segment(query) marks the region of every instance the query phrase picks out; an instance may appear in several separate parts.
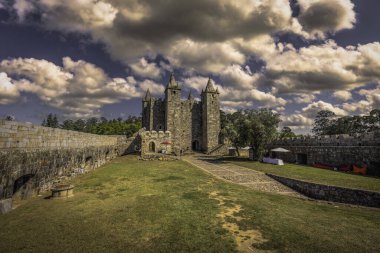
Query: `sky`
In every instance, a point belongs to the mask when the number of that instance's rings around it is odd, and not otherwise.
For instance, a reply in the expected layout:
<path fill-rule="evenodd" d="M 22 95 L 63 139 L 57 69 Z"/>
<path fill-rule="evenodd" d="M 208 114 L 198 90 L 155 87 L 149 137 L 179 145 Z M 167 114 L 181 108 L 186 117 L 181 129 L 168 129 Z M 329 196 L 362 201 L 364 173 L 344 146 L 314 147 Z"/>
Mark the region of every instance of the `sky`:
<path fill-rule="evenodd" d="M 219 90 L 221 98 L 221 109 L 228 112 L 244 109 L 270 108 L 281 114 L 282 126 L 288 126 L 298 133 L 305 133 L 310 130 L 316 113 L 321 110 L 330 110 L 339 116 L 367 114 L 373 109 L 380 108 L 380 14 L 380 1 L 374 0 L 156 0 L 0 0 L 0 118 L 11 114 L 18 121 L 26 121 L 39 124 L 48 113 L 56 113 L 61 120 L 92 117 L 121 118 L 141 114 L 141 99 L 148 88 L 156 97 L 162 97 L 170 73 L 174 72 L 177 82 L 181 85 L 183 99 L 187 98 L 189 92 L 198 97 L 210 76 Z"/>

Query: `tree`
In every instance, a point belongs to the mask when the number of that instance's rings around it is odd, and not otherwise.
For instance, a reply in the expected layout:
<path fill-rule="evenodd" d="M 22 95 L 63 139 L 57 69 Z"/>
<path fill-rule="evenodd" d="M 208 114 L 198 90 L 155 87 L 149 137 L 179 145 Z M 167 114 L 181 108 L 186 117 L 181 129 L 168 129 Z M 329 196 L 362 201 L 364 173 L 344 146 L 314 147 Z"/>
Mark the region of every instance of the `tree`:
<path fill-rule="evenodd" d="M 312 132 L 317 135 L 325 135 L 332 134 L 333 131 L 334 133 L 333 128 L 334 118 L 336 117 L 335 113 L 328 110 L 323 110 L 318 112 L 316 117 L 314 123 L 313 127 Z"/>
<path fill-rule="evenodd" d="M 248 145 L 253 148 L 254 155 L 257 160 L 261 159 L 268 145 L 275 137 L 277 133 L 277 128 L 280 121 L 279 115 L 268 109 L 263 109 L 261 110 L 251 110 L 239 111 L 232 114 L 227 114 L 225 126 L 222 130 L 223 135 L 227 137 L 238 152 L 239 148 Z"/>
<path fill-rule="evenodd" d="M 45 118 L 42 124 L 43 126 L 48 127 L 57 128 L 59 127 L 59 123 L 56 115 L 51 113 L 49 113 L 45 121 Z"/>
<path fill-rule="evenodd" d="M 67 130 L 71 130 L 91 133 L 95 134 L 112 135 L 125 135 L 128 137 L 132 136 L 135 133 L 141 128 L 141 117 L 130 116 L 124 122 L 122 118 L 108 120 L 104 117 L 100 118 L 93 117 L 88 119 L 76 119 L 78 120 L 66 119 L 60 125 L 56 115 L 50 114 L 43 120 L 42 125 L 52 127 L 58 127 Z"/>
<path fill-rule="evenodd" d="M 296 135 L 292 130 L 290 127 L 284 126 L 281 131 L 279 135 L 280 138 L 289 138 L 296 137 Z"/>
<path fill-rule="evenodd" d="M 255 160 L 261 160 L 269 144 L 276 138 L 278 125 L 281 121 L 280 118 L 280 114 L 276 113 L 269 109 L 262 109 L 260 110 L 246 110 L 244 113 L 248 115 L 248 120 L 246 121 L 247 129 L 246 128 L 247 133 L 248 141 L 253 150 Z"/>
<path fill-rule="evenodd" d="M 238 156 L 240 156 L 239 148 L 245 145 L 246 145 L 246 139 L 242 138 L 241 132 L 239 128 L 241 127 L 241 124 L 243 120 L 243 116 L 241 112 L 240 111 L 232 114 L 226 114 L 222 115 L 224 116 L 223 120 L 220 121 L 223 122 L 223 127 L 221 130 L 221 132 L 224 138 L 227 138 L 232 145 L 236 150 Z"/>
<path fill-rule="evenodd" d="M 329 111 L 320 111 L 315 119 L 313 131 L 316 135 L 324 135 L 343 134 L 347 134 L 364 133 L 378 131 L 380 130 L 380 109 L 373 109 L 369 115 L 357 115 L 351 116 L 337 117 L 333 112 Z"/>
<path fill-rule="evenodd" d="M 15 117 L 11 115 L 7 115 L 5 118 L 6 121 L 14 121 L 17 119 Z"/>

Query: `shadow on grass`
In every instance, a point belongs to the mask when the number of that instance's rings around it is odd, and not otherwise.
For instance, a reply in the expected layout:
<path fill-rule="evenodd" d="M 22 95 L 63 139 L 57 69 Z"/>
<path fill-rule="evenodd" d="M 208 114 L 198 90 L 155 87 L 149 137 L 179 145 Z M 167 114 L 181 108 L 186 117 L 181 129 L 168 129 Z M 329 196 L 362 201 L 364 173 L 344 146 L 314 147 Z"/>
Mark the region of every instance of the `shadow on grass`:
<path fill-rule="evenodd" d="M 186 178 L 175 176 L 170 176 L 166 177 L 152 180 L 155 182 L 162 182 L 174 180 L 183 180 Z"/>

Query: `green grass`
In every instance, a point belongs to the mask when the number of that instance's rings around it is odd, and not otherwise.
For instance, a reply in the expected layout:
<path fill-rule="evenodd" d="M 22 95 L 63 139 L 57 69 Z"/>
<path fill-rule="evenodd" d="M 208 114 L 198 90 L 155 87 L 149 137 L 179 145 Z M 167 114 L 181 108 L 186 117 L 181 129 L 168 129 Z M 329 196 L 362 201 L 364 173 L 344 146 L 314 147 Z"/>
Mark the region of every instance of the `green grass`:
<path fill-rule="evenodd" d="M 10 213 L 0 216 L 0 252 L 236 252 L 236 244 L 231 233 L 222 227 L 222 221 L 216 215 L 222 211 L 217 200 L 210 198 L 210 192 L 216 192 L 225 199 L 225 206 L 241 205 L 242 209 L 238 215 L 244 219 L 238 220 L 228 217 L 228 222 L 235 221 L 242 230 L 254 229 L 259 231 L 268 242 L 254 244 L 256 248 L 286 252 L 379 252 L 380 247 L 377 241 L 380 235 L 380 214 L 378 210 L 340 205 L 332 205 L 285 196 L 257 192 L 244 187 L 220 181 L 184 162 L 138 161 L 133 155 L 116 159 L 95 171 L 72 180 L 75 185 L 75 196 L 65 200 L 48 200 L 41 197 L 32 198 Z"/>
<path fill-rule="evenodd" d="M 321 184 L 367 190 L 380 192 L 380 178 L 376 178 L 329 170 L 315 168 L 310 166 L 306 166 L 286 163 L 284 166 L 281 166 L 250 161 L 244 158 L 222 158 L 222 160 L 236 164 L 248 168 L 263 172 L 285 177 L 307 181 Z"/>

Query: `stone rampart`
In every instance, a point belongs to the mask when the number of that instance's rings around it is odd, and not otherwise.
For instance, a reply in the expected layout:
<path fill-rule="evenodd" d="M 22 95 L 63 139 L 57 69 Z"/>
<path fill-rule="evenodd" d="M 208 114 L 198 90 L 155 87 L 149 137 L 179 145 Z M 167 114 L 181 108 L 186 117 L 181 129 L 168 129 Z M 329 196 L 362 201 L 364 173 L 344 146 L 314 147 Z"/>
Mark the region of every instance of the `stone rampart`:
<path fill-rule="evenodd" d="M 337 202 L 342 203 L 358 205 L 380 208 L 380 192 L 374 192 L 356 189 L 352 189 L 334 186 L 323 185 L 304 181 L 292 179 L 271 174 L 266 174 L 269 176 L 283 184 L 309 197 L 320 200 Z"/>
<path fill-rule="evenodd" d="M 58 183 L 72 176 L 97 168 L 114 157 L 134 151 L 135 136 L 130 138 L 123 136 L 105 136 L 38 126 L 27 123 L 23 123 L 4 120 L 0 122 L 0 200 L 24 198 L 49 189 L 54 183 Z"/>
<path fill-rule="evenodd" d="M 342 165 L 349 165 L 363 163 L 368 166 L 368 174 L 378 176 L 380 176 L 380 132 L 372 132 L 372 133 L 349 135 L 337 135 L 325 136 L 303 137 L 279 139 L 272 142 L 269 148 L 276 148 L 281 147 L 292 151 L 288 153 L 277 153 L 276 156 L 287 162 L 293 162 L 303 164 L 313 165 L 315 163 L 323 163 L 337 166 Z"/>

